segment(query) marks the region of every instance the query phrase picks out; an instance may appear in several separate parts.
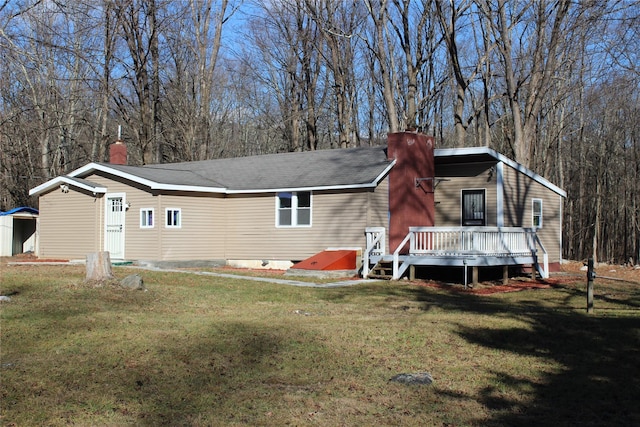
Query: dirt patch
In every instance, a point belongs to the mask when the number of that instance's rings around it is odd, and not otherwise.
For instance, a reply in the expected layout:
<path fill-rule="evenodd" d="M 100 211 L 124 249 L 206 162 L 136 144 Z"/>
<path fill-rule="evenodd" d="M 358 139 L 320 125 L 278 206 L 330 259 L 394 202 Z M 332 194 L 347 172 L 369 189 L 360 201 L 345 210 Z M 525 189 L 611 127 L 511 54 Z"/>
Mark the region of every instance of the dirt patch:
<path fill-rule="evenodd" d="M 605 263 L 600 263 L 595 266 L 596 276 L 596 281 L 599 277 L 604 280 L 609 277 L 614 279 L 623 280 L 633 283 L 640 284 L 640 266 L 607 264 Z M 586 270 L 584 270 L 587 262 L 566 261 L 562 266 L 562 271 L 566 273 L 579 275 L 582 278 L 586 278 Z"/>
<path fill-rule="evenodd" d="M 15 263 L 23 262 L 28 263 L 48 263 L 55 262 L 59 263 L 68 262 L 70 261 L 68 259 L 46 258 L 39 258 L 32 254 L 21 254 L 10 257 L 0 257 L 0 263 L 5 264 L 10 262 Z"/>
<path fill-rule="evenodd" d="M 553 284 L 551 280 L 543 282 L 537 281 L 523 281 L 512 279 L 508 285 L 503 285 L 486 282 L 480 283 L 472 287 L 469 286 L 465 288 L 462 284 L 447 284 L 438 282 L 428 281 L 412 282 L 416 285 L 465 293 L 481 295 L 487 295 L 496 293 L 513 292 L 534 289 L 544 289 L 551 288 Z"/>
<path fill-rule="evenodd" d="M 261 269 L 253 268 L 255 269 L 248 268 L 244 268 L 228 266 L 224 266 L 217 269 L 226 272 L 249 272 L 259 274 L 263 274 L 273 276 L 282 276 L 287 270 L 271 269 Z"/>

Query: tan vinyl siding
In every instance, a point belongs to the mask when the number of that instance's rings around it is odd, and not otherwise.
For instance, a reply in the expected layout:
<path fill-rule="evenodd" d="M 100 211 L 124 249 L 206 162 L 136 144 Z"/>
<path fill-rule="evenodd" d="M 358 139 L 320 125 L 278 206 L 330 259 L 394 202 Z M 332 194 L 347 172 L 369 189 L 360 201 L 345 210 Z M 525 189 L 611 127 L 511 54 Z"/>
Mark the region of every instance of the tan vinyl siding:
<path fill-rule="evenodd" d="M 550 262 L 558 262 L 561 258 L 561 225 L 562 205 L 563 201 L 561 196 L 539 183 L 505 164 L 504 171 L 504 216 L 505 226 L 512 226 L 533 227 L 532 212 L 533 199 L 541 199 L 543 203 L 543 215 L 542 228 L 537 232 L 548 253 Z"/>
<path fill-rule="evenodd" d="M 367 223 L 367 227 L 385 227 L 386 231 L 386 242 L 387 242 L 385 250 L 389 253 L 388 241 L 389 243 L 389 237 L 388 233 L 389 229 L 389 199 L 388 195 L 389 189 L 389 178 L 385 177 L 374 191 L 369 193 L 369 205 Z"/>
<path fill-rule="evenodd" d="M 96 185 L 107 189 L 107 194 L 94 195 L 71 186 L 69 193 L 54 191 L 41 196 L 40 243 L 40 256 L 68 258 L 84 258 L 87 253 L 104 250 L 105 228 L 104 220 L 106 196 L 113 194 L 123 195 L 127 208 L 124 213 L 124 259 L 133 260 L 261 259 L 300 260 L 329 247 L 363 247 L 365 243 L 364 229 L 368 226 L 388 226 L 388 179 L 383 179 L 378 188 L 341 191 L 320 191 L 312 193 L 312 227 L 276 227 L 276 193 L 235 195 L 229 196 L 207 193 L 155 192 L 142 185 L 101 172 L 96 172 L 84 178 Z M 181 228 L 166 228 L 166 208 L 181 209 Z M 141 209 L 153 209 L 153 227 L 145 228 L 140 226 Z"/>
<path fill-rule="evenodd" d="M 138 188 L 123 182 L 111 179 L 100 174 L 96 174 L 86 178 L 108 189 L 108 193 L 124 193 L 130 207 L 125 213 L 125 258 L 137 260 L 191 260 L 224 259 L 224 217 L 223 200 L 222 195 L 190 193 L 152 194 L 143 187 Z M 165 227 L 166 219 L 165 208 L 177 208 L 181 210 L 181 228 L 169 229 Z M 152 208 L 154 212 L 154 228 L 140 228 L 140 208 Z"/>
<path fill-rule="evenodd" d="M 159 196 L 160 206 L 157 223 L 161 234 L 161 255 L 163 260 L 195 260 L 218 259 L 224 258 L 224 241 L 225 229 L 222 215 L 224 211 L 223 199 L 218 196 L 209 194 L 196 195 L 174 194 L 170 195 L 164 194 Z M 167 228 L 166 223 L 166 208 L 181 209 L 181 226 L 177 228 Z"/>
<path fill-rule="evenodd" d="M 59 190 L 54 190 L 41 196 L 39 200 L 39 257 L 44 258 L 85 259 L 87 254 L 101 250 L 99 240 L 99 233 L 95 226 L 99 221 L 104 201 L 101 197 L 95 198 L 90 194 L 75 191 L 71 188 L 68 193 L 63 193 Z"/>
<path fill-rule="evenodd" d="M 125 211 L 124 218 L 124 236 L 125 242 L 124 257 L 127 259 L 159 259 L 160 255 L 159 246 L 159 235 L 157 221 L 159 220 L 158 213 L 157 198 L 148 192 L 143 188 L 134 187 L 126 183 L 115 180 L 100 174 L 95 174 L 87 177 L 88 180 L 101 186 L 107 188 L 107 194 L 117 193 L 121 193 L 125 195 L 125 202 L 130 204 L 130 208 Z M 139 225 L 140 219 L 140 208 L 154 208 L 154 212 L 156 225 L 151 229 L 140 229 Z M 101 221 L 99 225 L 100 230 L 103 230 L 104 225 Z M 105 209 L 104 200 L 101 205 L 101 209 Z M 101 241 L 104 241 L 104 236 L 100 236 Z M 101 219 L 105 216 L 103 212 Z"/>
<path fill-rule="evenodd" d="M 371 190 L 362 191 L 328 192 L 312 192 L 312 227 L 276 227 L 276 197 L 275 193 L 231 196 L 226 199 L 227 225 L 227 259 L 256 259 L 301 260 L 329 247 L 363 247 L 365 240 L 364 231 L 368 221 L 375 221 L 379 226 L 381 213 L 371 215 L 368 208 L 371 196 L 378 207 L 383 204 Z"/>
<path fill-rule="evenodd" d="M 436 172 L 437 182 L 435 192 L 435 226 L 461 226 L 462 210 L 462 190 L 470 190 L 485 189 L 486 226 L 497 226 L 497 205 L 496 176 L 495 172 L 490 172 L 491 167 L 495 167 L 495 162 L 484 163 L 475 163 L 436 165 Z"/>
<path fill-rule="evenodd" d="M 389 188 L 388 181 L 388 177 L 383 179 L 375 190 L 367 193 L 369 198 L 369 207 L 367 211 L 367 226 L 381 226 L 388 227 L 388 219 L 389 201 L 388 194 Z"/>

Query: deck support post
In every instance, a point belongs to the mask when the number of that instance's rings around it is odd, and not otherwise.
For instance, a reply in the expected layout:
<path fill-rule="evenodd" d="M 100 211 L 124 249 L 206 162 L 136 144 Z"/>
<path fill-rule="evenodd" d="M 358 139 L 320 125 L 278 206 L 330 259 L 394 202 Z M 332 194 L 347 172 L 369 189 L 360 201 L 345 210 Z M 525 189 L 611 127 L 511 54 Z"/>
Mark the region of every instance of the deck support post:
<path fill-rule="evenodd" d="M 504 266 L 503 267 L 503 277 L 502 281 L 503 285 L 507 285 L 509 281 L 509 267 L 510 266 L 506 265 Z"/>
<path fill-rule="evenodd" d="M 464 287 L 466 290 L 468 283 L 468 275 L 467 264 L 467 260 L 465 259 L 463 260 L 464 278 Z"/>
<path fill-rule="evenodd" d="M 409 268 L 409 280 L 414 281 L 415 279 L 415 265 L 411 264 Z"/>
<path fill-rule="evenodd" d="M 473 286 L 479 285 L 478 284 L 478 266 L 473 266 L 472 269 L 472 282 Z"/>

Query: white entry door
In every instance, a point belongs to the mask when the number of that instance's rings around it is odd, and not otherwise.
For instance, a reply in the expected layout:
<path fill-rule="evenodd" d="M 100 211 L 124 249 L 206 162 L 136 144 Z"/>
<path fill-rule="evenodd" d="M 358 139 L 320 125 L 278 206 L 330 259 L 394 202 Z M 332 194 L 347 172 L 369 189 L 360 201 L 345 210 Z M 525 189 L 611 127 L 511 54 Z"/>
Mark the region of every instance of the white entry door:
<path fill-rule="evenodd" d="M 106 196 L 105 231 L 105 251 L 110 251 L 110 259 L 124 259 L 124 228 L 125 198 L 124 194 L 112 194 Z"/>

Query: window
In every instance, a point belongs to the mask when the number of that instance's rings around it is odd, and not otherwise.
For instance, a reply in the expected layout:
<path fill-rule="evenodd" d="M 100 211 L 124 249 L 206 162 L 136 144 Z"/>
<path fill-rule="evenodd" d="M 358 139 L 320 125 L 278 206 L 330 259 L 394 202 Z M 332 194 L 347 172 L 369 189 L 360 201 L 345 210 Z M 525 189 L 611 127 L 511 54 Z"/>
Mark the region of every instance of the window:
<path fill-rule="evenodd" d="M 166 222 L 165 224 L 166 228 L 181 228 L 181 209 L 177 208 L 166 208 Z"/>
<path fill-rule="evenodd" d="M 141 209 L 140 210 L 140 228 L 153 228 L 154 226 L 154 210 L 151 208 L 143 208 Z"/>
<path fill-rule="evenodd" d="M 115 198 L 110 198 L 109 201 L 110 211 L 115 213 L 118 212 L 122 212 L 123 210 L 123 198 L 121 197 L 113 197 Z"/>
<path fill-rule="evenodd" d="M 276 212 L 276 226 L 283 227 L 311 226 L 311 192 L 284 192 L 278 193 L 276 201 L 277 205 Z"/>
<path fill-rule="evenodd" d="M 462 190 L 462 226 L 486 226 L 485 201 L 485 192 L 484 188 L 479 190 Z"/>
<path fill-rule="evenodd" d="M 542 228 L 543 224 L 543 203 L 542 199 L 532 199 L 532 226 L 536 228 Z"/>

